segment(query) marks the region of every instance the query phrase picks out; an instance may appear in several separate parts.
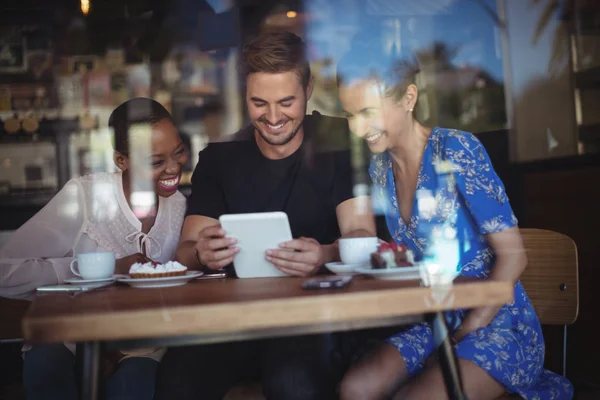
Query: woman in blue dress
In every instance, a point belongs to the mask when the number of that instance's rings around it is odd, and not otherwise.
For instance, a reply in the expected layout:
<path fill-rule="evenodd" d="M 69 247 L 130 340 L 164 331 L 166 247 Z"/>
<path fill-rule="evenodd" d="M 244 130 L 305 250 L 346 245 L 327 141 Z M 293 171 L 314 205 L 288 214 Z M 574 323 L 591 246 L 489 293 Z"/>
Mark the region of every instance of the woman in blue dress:
<path fill-rule="evenodd" d="M 421 260 L 431 249 L 431 227 L 441 224 L 452 227 L 458 240 L 460 275 L 484 279 L 514 282 L 514 301 L 503 306 L 450 312 L 446 314 L 462 374 L 464 389 L 469 400 L 494 399 L 506 393 L 515 393 L 526 399 L 571 399 L 574 391 L 568 380 L 543 368 L 545 347 L 540 324 L 530 301 L 519 280 L 527 262 L 517 223 L 501 181 L 494 171 L 485 149 L 475 136 L 469 133 L 451 129 L 425 127 L 414 118 L 419 93 L 416 83 L 417 71 L 413 63 L 386 55 L 374 44 L 358 44 L 338 64 L 339 97 L 353 133 L 366 141 L 373 155 L 369 170 L 373 185 L 372 200 L 378 210 L 385 213 L 388 229 L 395 242 L 404 244 Z M 421 322 L 391 337 L 376 351 L 353 366 L 344 378 L 341 387 L 341 399 L 441 399 L 447 396 L 440 368 L 432 356 L 435 349 L 431 326 Z M 436 208 L 433 215 L 425 216 L 417 198 L 426 193 L 434 196 Z M 441 163 L 452 166 L 453 180 L 442 180 L 436 169 Z"/>

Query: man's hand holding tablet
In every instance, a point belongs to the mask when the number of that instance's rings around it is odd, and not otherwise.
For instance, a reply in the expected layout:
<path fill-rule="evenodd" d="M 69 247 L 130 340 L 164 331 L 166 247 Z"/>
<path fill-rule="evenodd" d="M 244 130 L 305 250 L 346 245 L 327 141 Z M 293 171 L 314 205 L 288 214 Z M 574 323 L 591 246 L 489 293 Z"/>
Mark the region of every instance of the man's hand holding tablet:
<path fill-rule="evenodd" d="M 309 276 L 317 273 L 326 260 L 326 254 L 323 246 L 314 239 L 302 237 L 281 243 L 278 249 L 268 249 L 266 252 L 266 259 L 274 265 L 280 270 L 290 275 L 299 276 Z"/>
<path fill-rule="evenodd" d="M 214 270 L 219 270 L 232 263 L 236 254 L 241 250 L 236 246 L 237 240 L 231 237 L 226 237 L 226 232 L 219 224 L 203 228 L 199 233 L 198 240 L 195 247 L 197 258 L 201 265 Z"/>
<path fill-rule="evenodd" d="M 307 276 L 314 275 L 327 260 L 328 255 L 327 246 L 322 246 L 314 239 L 304 237 L 293 240 L 287 216 L 284 212 L 269 212 L 265 213 L 233 214 L 220 216 L 220 227 L 211 232 L 213 238 L 218 234 L 219 241 L 202 247 L 211 250 L 216 246 L 221 246 L 228 243 L 222 240 L 230 237 L 237 239 L 237 243 L 228 246 L 240 247 L 238 253 L 232 253 L 230 249 L 214 252 L 221 261 L 214 264 L 221 266 L 224 262 L 233 260 L 236 273 L 241 278 L 248 277 L 297 276 Z M 207 251 L 207 259 L 211 253 Z"/>

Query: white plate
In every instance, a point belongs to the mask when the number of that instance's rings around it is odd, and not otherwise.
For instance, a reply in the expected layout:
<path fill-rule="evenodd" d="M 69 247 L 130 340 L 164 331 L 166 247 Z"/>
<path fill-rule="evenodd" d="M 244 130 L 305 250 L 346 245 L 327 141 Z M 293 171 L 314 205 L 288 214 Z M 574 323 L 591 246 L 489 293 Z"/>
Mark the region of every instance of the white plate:
<path fill-rule="evenodd" d="M 345 276 L 351 276 L 357 274 L 356 269 L 363 265 L 357 264 L 345 264 L 342 262 L 332 262 L 330 263 L 326 263 L 326 268 L 336 275 Z"/>
<path fill-rule="evenodd" d="M 382 269 L 373 269 L 369 267 L 358 267 L 355 272 L 370 276 L 376 279 L 387 280 L 421 280 L 419 265 L 414 267 L 401 267 Z"/>
<path fill-rule="evenodd" d="M 77 278 L 66 279 L 65 282 L 74 286 L 86 287 L 91 288 L 97 288 L 110 285 L 114 282 L 117 276 L 112 276 L 114 277 L 95 279 L 85 279 L 77 277 Z"/>
<path fill-rule="evenodd" d="M 187 271 L 186 275 L 169 277 L 153 278 L 131 278 L 126 275 L 117 279 L 118 282 L 126 283 L 133 287 L 140 288 L 161 288 L 185 285 L 190 280 L 198 277 L 204 274 L 200 271 Z"/>

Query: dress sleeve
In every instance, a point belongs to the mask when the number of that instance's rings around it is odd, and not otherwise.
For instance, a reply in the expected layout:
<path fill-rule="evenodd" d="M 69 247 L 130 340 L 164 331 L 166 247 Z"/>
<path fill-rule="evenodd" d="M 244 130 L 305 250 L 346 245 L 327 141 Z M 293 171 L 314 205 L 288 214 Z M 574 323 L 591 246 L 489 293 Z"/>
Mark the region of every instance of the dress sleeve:
<path fill-rule="evenodd" d="M 59 284 L 72 275 L 70 271 L 70 264 L 73 259 L 73 248 L 80 237 L 85 217 L 85 204 L 83 190 L 79 182 L 72 180 L 65 185 L 61 191 L 41 210 L 15 232 L 0 251 L 0 296 L 4 297 L 21 298 L 27 297 L 38 287 L 46 285 Z"/>
<path fill-rule="evenodd" d="M 518 222 L 513 212 L 501 180 L 494 170 L 488 155 L 483 145 L 474 135 L 464 132 L 452 131 L 444 142 L 443 157 L 446 161 L 450 161 L 453 165 L 458 191 L 463 198 L 472 217 L 481 234 L 495 233 L 516 226 Z"/>
<path fill-rule="evenodd" d="M 216 176 L 219 167 L 219 163 L 215 161 L 211 155 L 211 144 L 206 149 L 202 150 L 199 154 L 198 162 L 195 168 L 192 178 L 192 190 L 187 200 L 187 207 L 186 216 L 193 215 L 203 216 L 217 219 L 227 211 L 222 189 Z"/>

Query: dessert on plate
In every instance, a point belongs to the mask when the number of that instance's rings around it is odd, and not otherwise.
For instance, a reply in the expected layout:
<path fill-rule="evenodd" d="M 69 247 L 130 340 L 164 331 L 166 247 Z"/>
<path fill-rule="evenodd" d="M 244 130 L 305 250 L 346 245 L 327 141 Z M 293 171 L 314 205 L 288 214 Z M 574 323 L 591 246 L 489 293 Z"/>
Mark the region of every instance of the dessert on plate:
<path fill-rule="evenodd" d="M 153 262 L 143 263 L 136 263 L 132 265 L 129 271 L 129 276 L 132 278 L 160 278 L 186 275 L 187 268 L 178 262 L 174 261 L 170 261 L 164 264 Z"/>
<path fill-rule="evenodd" d="M 371 265 L 373 269 L 385 269 L 401 267 L 411 267 L 415 265 L 414 258 L 414 253 L 404 245 L 400 245 L 394 242 L 390 243 L 383 243 L 379 245 L 377 252 L 371 254 Z"/>

